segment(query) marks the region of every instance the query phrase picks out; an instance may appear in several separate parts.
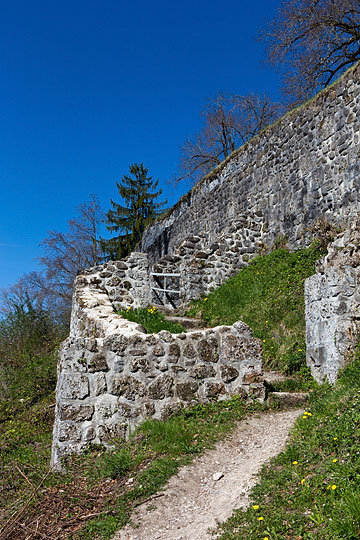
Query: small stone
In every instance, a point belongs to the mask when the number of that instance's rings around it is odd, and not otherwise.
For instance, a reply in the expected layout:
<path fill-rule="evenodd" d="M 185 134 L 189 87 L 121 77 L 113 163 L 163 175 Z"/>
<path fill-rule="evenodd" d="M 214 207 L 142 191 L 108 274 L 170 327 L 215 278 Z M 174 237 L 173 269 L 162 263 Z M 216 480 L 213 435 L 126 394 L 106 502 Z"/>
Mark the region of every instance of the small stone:
<path fill-rule="evenodd" d="M 222 472 L 217 472 L 215 473 L 214 473 L 212 477 L 213 481 L 218 481 L 222 478 L 224 477 L 224 473 Z"/>

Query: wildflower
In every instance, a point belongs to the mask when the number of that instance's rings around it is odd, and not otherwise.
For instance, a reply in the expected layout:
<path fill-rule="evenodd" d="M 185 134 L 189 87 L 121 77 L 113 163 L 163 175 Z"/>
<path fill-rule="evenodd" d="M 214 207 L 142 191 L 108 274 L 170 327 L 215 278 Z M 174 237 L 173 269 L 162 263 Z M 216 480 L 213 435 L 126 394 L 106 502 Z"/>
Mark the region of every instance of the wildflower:
<path fill-rule="evenodd" d="M 208 299 L 206 296 L 204 299 L 204 301 L 205 303 Z"/>
<path fill-rule="evenodd" d="M 336 463 L 338 460 L 336 458 L 331 461 L 334 463 Z"/>
<path fill-rule="evenodd" d="M 256 510 L 260 509 L 259 508 L 259 505 L 253 505 L 253 509 Z"/>
<path fill-rule="evenodd" d="M 266 339 L 263 339 L 263 343 L 267 342 L 266 341 Z"/>
<path fill-rule="evenodd" d="M 306 480 L 305 479 L 304 477 L 301 481 L 301 484 L 304 485 Z"/>
<path fill-rule="evenodd" d="M 335 490 L 337 487 L 334 483 L 331 487 L 331 490 Z"/>
<path fill-rule="evenodd" d="M 339 438 L 336 437 L 335 436 L 333 440 L 335 441 Z"/>
<path fill-rule="evenodd" d="M 296 460 L 292 462 L 293 465 L 297 465 L 298 464 L 298 460 L 297 462 Z"/>
<path fill-rule="evenodd" d="M 302 349 L 300 348 L 299 347 L 298 352 L 302 352 Z"/>
<path fill-rule="evenodd" d="M 304 416 L 301 418 L 306 419 L 309 417 L 304 415 Z"/>
<path fill-rule="evenodd" d="M 269 540 L 269 537 L 264 537 L 263 540 Z"/>
<path fill-rule="evenodd" d="M 264 520 L 264 517 L 260 516 L 259 518 L 258 516 L 258 521 L 260 521 Z"/>

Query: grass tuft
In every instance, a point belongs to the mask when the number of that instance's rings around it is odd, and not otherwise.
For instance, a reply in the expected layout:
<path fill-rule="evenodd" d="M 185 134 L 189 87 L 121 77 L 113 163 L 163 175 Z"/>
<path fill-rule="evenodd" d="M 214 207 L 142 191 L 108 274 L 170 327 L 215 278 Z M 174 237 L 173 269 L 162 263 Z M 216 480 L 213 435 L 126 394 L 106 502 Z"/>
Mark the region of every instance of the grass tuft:
<path fill-rule="evenodd" d="M 158 312 L 156 307 L 150 307 L 146 309 L 141 308 L 122 310 L 118 312 L 118 314 L 130 321 L 135 322 L 143 326 L 148 334 L 157 333 L 164 330 L 174 333 L 182 333 L 186 331 L 181 324 L 167 321 L 162 313 Z"/>

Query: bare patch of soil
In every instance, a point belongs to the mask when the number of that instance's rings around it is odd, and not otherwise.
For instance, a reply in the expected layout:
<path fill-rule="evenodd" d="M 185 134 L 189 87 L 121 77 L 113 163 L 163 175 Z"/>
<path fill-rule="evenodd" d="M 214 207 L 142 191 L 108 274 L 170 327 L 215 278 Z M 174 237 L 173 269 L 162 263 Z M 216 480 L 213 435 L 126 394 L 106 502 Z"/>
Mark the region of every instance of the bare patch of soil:
<path fill-rule="evenodd" d="M 289 432 L 301 411 L 295 409 L 281 412 L 263 413 L 245 420 L 240 423 L 230 438 L 218 444 L 215 449 L 208 451 L 189 465 L 182 468 L 177 475 L 170 479 L 164 491 L 139 507 L 132 518 L 132 526 L 127 526 L 116 534 L 113 540 L 210 540 L 212 537 L 208 530 L 229 517 L 235 508 L 246 507 L 249 503 L 249 493 L 257 479 L 256 475 L 264 463 L 284 449 Z"/>

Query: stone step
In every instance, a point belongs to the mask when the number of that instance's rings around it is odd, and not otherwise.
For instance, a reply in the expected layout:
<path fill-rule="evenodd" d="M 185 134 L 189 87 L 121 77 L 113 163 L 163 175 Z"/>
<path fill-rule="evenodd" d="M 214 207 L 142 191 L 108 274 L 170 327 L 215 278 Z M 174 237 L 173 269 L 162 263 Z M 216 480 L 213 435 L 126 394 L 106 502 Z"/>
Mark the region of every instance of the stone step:
<path fill-rule="evenodd" d="M 277 405 L 287 407 L 305 406 L 309 398 L 309 393 L 301 392 L 269 392 L 267 399 L 267 403 L 272 406 Z"/>
<path fill-rule="evenodd" d="M 289 377 L 280 372 L 276 371 L 264 371 L 264 381 L 270 385 L 277 382 L 282 382 L 286 380 L 291 379 L 291 377 Z"/>
<path fill-rule="evenodd" d="M 166 316 L 166 320 L 173 323 L 178 323 L 182 325 L 185 329 L 190 330 L 199 329 L 204 328 L 204 323 L 198 319 L 189 317 L 175 316 Z"/>

